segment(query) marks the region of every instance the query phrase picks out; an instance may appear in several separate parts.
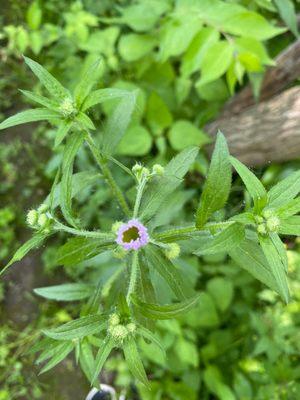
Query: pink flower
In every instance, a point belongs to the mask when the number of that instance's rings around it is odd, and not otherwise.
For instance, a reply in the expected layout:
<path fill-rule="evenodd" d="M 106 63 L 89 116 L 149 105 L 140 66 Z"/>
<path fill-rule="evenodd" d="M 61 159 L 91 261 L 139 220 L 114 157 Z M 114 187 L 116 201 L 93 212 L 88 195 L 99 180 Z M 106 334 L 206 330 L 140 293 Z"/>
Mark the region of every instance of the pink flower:
<path fill-rule="evenodd" d="M 148 243 L 149 239 L 147 228 L 136 219 L 133 219 L 121 225 L 117 232 L 117 237 L 116 242 L 120 245 L 126 250 L 137 250 L 141 247 L 145 246 Z"/>

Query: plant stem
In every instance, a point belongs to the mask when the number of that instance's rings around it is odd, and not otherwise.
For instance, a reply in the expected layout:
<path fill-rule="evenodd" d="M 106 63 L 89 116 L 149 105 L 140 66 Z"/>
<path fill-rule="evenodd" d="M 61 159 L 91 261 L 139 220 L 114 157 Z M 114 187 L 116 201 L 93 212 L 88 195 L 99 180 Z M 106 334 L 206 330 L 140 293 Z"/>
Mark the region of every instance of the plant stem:
<path fill-rule="evenodd" d="M 141 181 L 139 183 L 137 189 L 137 193 L 134 208 L 133 216 L 135 219 L 138 215 L 138 213 L 141 201 L 142 196 L 145 186 L 147 182 L 147 177 L 143 177 Z"/>
<path fill-rule="evenodd" d="M 54 230 L 67 232 L 74 235 L 95 238 L 100 238 L 110 240 L 114 240 L 114 235 L 110 232 L 91 231 L 74 229 L 63 224 L 57 220 L 55 218 L 55 223 L 53 227 Z"/>
<path fill-rule="evenodd" d="M 129 284 L 126 298 L 128 306 L 131 302 L 131 294 L 134 293 L 135 290 L 138 273 L 138 252 L 134 250 L 133 254 L 131 268 L 130 273 Z"/>
<path fill-rule="evenodd" d="M 122 209 L 124 213 L 128 216 L 130 215 L 130 210 L 126 200 L 121 190 L 115 181 L 107 165 L 106 161 L 101 154 L 89 132 L 87 132 L 86 141 L 87 142 L 95 160 L 100 168 L 106 181 L 110 187 L 113 193 Z"/>

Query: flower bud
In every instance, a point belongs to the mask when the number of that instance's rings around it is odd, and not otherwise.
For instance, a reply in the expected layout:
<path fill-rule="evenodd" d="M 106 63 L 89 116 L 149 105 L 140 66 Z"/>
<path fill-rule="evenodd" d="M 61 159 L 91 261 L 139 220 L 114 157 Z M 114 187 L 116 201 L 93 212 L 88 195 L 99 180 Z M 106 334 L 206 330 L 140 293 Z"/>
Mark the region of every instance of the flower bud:
<path fill-rule="evenodd" d="M 126 328 L 128 332 L 132 334 L 133 333 L 136 331 L 136 325 L 134 323 L 130 323 L 126 325 Z"/>
<path fill-rule="evenodd" d="M 116 234 L 120 228 L 123 224 L 124 223 L 120 221 L 116 221 L 112 226 L 111 231 Z"/>
<path fill-rule="evenodd" d="M 38 216 L 39 218 L 38 212 L 35 210 L 31 210 L 27 213 L 26 220 L 29 226 L 33 226 L 32 227 L 36 225 L 38 221 Z"/>
<path fill-rule="evenodd" d="M 157 175 L 161 176 L 163 175 L 165 170 L 164 167 L 159 164 L 155 164 L 154 166 L 153 164 L 152 171 L 154 175 Z"/>
<path fill-rule="evenodd" d="M 263 210 L 262 214 L 265 219 L 268 219 L 274 216 L 274 214 L 275 214 L 273 209 L 266 209 L 264 210 Z"/>
<path fill-rule="evenodd" d="M 269 217 L 266 222 L 267 230 L 270 232 L 274 232 L 278 231 L 278 229 L 280 225 L 280 221 L 278 217 L 274 216 L 270 217 Z"/>
<path fill-rule="evenodd" d="M 109 332 L 110 334 L 116 341 L 123 342 L 126 337 L 127 337 L 128 333 L 127 328 L 122 325 L 117 325 L 109 328 Z"/>
<path fill-rule="evenodd" d="M 178 257 L 180 253 L 180 246 L 176 243 L 171 243 L 169 244 L 168 245 L 168 249 L 165 250 L 165 254 L 168 259 L 174 259 Z"/>
<path fill-rule="evenodd" d="M 139 163 L 135 164 L 132 168 L 132 172 L 136 175 L 140 173 L 143 168 L 144 167 L 140 164 Z"/>
<path fill-rule="evenodd" d="M 49 222 L 49 220 L 48 216 L 44 213 L 42 214 L 40 214 L 38 218 L 38 222 L 37 220 L 38 225 L 42 228 L 46 228 Z"/>
<path fill-rule="evenodd" d="M 119 324 L 120 323 L 120 319 L 118 315 L 119 314 L 114 313 L 113 315 L 112 313 L 109 319 L 109 325 L 111 326 L 115 326 Z"/>
<path fill-rule="evenodd" d="M 257 227 L 257 232 L 262 235 L 266 235 L 267 233 L 266 225 L 263 222 L 261 225 L 260 223 Z"/>
<path fill-rule="evenodd" d="M 39 214 L 47 212 L 49 209 L 49 205 L 45 204 L 41 204 L 38 209 L 39 210 L 37 210 Z"/>
<path fill-rule="evenodd" d="M 77 110 L 74 103 L 73 99 L 69 97 L 66 97 L 62 102 L 59 109 L 65 118 L 69 117 L 74 116 L 77 114 Z"/>

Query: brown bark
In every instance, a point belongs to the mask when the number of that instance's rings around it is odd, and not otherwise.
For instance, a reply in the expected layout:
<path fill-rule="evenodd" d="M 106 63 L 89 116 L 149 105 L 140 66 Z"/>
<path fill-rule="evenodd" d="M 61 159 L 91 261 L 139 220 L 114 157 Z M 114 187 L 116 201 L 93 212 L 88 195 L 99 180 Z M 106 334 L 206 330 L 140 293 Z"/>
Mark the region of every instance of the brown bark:
<path fill-rule="evenodd" d="M 227 115 L 210 124 L 206 129 L 213 137 L 219 129 L 224 133 L 228 141 L 231 154 L 237 157 L 243 162 L 251 166 L 267 164 L 269 162 L 277 162 L 284 161 L 300 157 L 300 87 L 294 87 L 275 97 L 268 101 L 257 104 L 248 108 L 239 114 Z"/>
<path fill-rule="evenodd" d="M 226 104 L 217 120 L 206 126 L 206 131 L 214 137 L 219 128 L 227 138 L 231 153 L 247 164 L 253 166 L 266 164 L 270 162 L 278 162 L 285 161 L 300 157 L 300 86 L 286 90 L 282 93 L 283 89 L 289 85 L 300 76 L 300 40 L 298 40 L 278 56 L 276 60 L 276 66 L 268 70 L 263 81 L 260 99 L 261 103 L 256 103 L 249 86 L 245 87 Z"/>

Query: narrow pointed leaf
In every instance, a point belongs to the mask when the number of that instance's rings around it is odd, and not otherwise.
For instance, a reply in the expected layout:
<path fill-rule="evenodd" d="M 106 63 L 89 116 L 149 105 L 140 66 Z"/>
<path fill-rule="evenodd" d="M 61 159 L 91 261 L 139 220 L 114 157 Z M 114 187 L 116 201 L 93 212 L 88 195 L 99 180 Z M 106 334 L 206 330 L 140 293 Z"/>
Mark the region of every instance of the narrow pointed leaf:
<path fill-rule="evenodd" d="M 163 176 L 154 178 L 148 185 L 143 196 L 140 208 L 140 217 L 144 220 L 150 219 L 167 199 L 178 187 L 182 183 L 182 179 L 186 174 L 196 158 L 199 150 L 197 147 L 193 146 L 185 149 L 173 158 L 167 165 Z"/>
<path fill-rule="evenodd" d="M 216 145 L 212 157 L 211 162 L 206 180 L 200 200 L 200 201 L 196 216 L 196 227 L 201 228 L 207 221 L 210 216 L 216 211 L 224 207 L 227 201 L 230 192 L 231 184 L 231 166 L 229 160 L 229 152 L 225 137 L 219 132 L 217 136 Z"/>
<path fill-rule="evenodd" d="M 49 362 L 44 367 L 40 372 L 40 374 L 42 374 L 48 371 L 54 367 L 67 357 L 69 353 L 73 350 L 74 346 L 75 345 L 71 342 L 66 342 L 61 348 L 59 352 L 57 352 Z"/>
<path fill-rule="evenodd" d="M 102 315 L 95 314 L 87 316 L 71 321 L 57 328 L 53 329 L 46 329 L 42 331 L 45 335 L 53 339 L 58 340 L 69 340 L 81 338 L 96 333 L 100 333 L 107 325 L 107 323 Z"/>
<path fill-rule="evenodd" d="M 112 339 L 108 337 L 103 343 L 101 347 L 99 348 L 95 361 L 95 365 L 93 373 L 92 382 L 92 386 L 98 378 L 99 375 L 103 367 L 103 366 L 109 355 L 115 346 L 114 347 L 114 343 Z"/>
<path fill-rule="evenodd" d="M 276 208 L 281 206 L 288 202 L 297 196 L 300 191 L 300 171 L 296 171 L 291 174 L 286 178 L 282 180 L 270 189 L 268 193 L 269 201 L 269 206 Z"/>
<path fill-rule="evenodd" d="M 56 110 L 59 107 L 59 103 L 45 97 L 26 90 L 21 90 L 19 91 L 31 100 L 47 108 Z"/>
<path fill-rule="evenodd" d="M 47 299 L 55 300 L 60 301 L 70 301 L 81 300 L 90 297 L 94 290 L 94 286 L 86 284 L 78 283 L 68 283 L 70 284 L 65 284 L 46 287 L 38 288 L 34 289 L 34 293 L 38 295 Z"/>
<path fill-rule="evenodd" d="M 109 88 L 104 88 L 106 89 L 101 89 L 91 92 L 87 97 L 82 107 L 82 110 L 85 111 L 90 108 L 98 104 L 100 104 L 106 101 L 128 97 L 131 94 L 128 91 L 119 89 Z"/>
<path fill-rule="evenodd" d="M 16 114 L 10 117 L 3 121 L 0 125 L 0 130 L 8 128 L 14 126 L 26 123 L 32 122 L 43 121 L 41 120 L 51 121 L 56 120 L 61 118 L 59 114 L 55 111 L 54 111 L 47 109 L 41 108 L 37 108 L 35 109 L 30 109 Z"/>
<path fill-rule="evenodd" d="M 80 108 L 88 95 L 97 81 L 98 80 L 101 63 L 100 59 L 93 63 L 88 69 L 76 87 L 74 92 L 74 96 L 76 101 L 76 103 L 79 107 Z"/>
<path fill-rule="evenodd" d="M 57 147 L 59 146 L 61 142 L 62 142 L 70 130 L 73 123 L 74 122 L 70 121 L 63 120 L 60 124 L 56 132 L 55 138 L 55 142 L 54 146 Z"/>
<path fill-rule="evenodd" d="M 264 187 L 257 177 L 243 164 L 237 159 L 231 156 L 230 158 L 230 162 L 237 172 L 246 186 L 247 190 L 254 201 L 254 203 L 259 205 L 259 207 L 263 207 L 266 203 L 267 199 L 267 193 Z"/>
<path fill-rule="evenodd" d="M 87 116 L 88 115 L 82 112 L 79 112 L 76 117 L 75 119 L 79 124 L 80 126 L 86 130 L 95 130 L 95 128 L 94 124 L 91 119 Z"/>
<path fill-rule="evenodd" d="M 230 225 L 225 229 L 221 232 L 216 235 L 212 238 L 207 240 L 205 244 L 193 254 L 199 255 L 203 255 L 214 254 L 220 252 L 227 252 L 232 248 L 237 246 L 244 240 L 245 236 L 245 230 L 244 226 L 238 223 L 233 223 L 235 224 Z"/>
<path fill-rule="evenodd" d="M 112 114 L 108 119 L 104 132 L 102 144 L 102 152 L 109 155 L 113 154 L 126 131 L 131 121 L 132 115 L 136 105 L 136 92 L 132 92 L 126 97 L 121 99 L 118 105 L 115 109 Z"/>
<path fill-rule="evenodd" d="M 166 355 L 166 353 L 164 348 L 161 343 L 151 331 L 144 327 L 140 327 L 142 326 L 138 327 L 137 332 L 139 334 L 144 338 L 147 340 L 148 340 L 157 346 L 162 352 L 165 357 Z"/>
<path fill-rule="evenodd" d="M 21 260 L 29 251 L 35 248 L 38 248 L 50 234 L 48 233 L 37 233 L 20 247 L 15 253 L 11 260 L 9 262 L 0 272 L 0 276 L 14 263 Z"/>
<path fill-rule="evenodd" d="M 160 320 L 169 319 L 175 318 L 190 311 L 194 307 L 195 307 L 199 299 L 199 293 L 193 297 L 179 303 L 172 304 L 166 305 L 162 305 L 147 303 L 143 302 L 135 296 L 132 296 L 133 301 L 143 315 L 144 315 L 148 318 Z"/>
<path fill-rule="evenodd" d="M 123 349 L 124 355 L 129 369 L 133 376 L 147 387 L 149 387 L 149 382 L 143 365 L 139 354 L 137 348 L 136 344 L 133 338 L 131 338 L 124 342 Z"/>
<path fill-rule="evenodd" d="M 300 216 L 292 216 L 281 221 L 279 229 L 279 233 L 285 235 L 287 235 L 300 236 Z"/>
<path fill-rule="evenodd" d="M 66 97 L 70 97 L 70 95 L 69 91 L 62 86 L 46 69 L 39 64 L 33 60 L 27 57 L 24 57 L 25 62 L 40 81 L 53 97 L 57 98 L 61 100 L 65 98 Z"/>
<path fill-rule="evenodd" d="M 283 204 L 283 205 L 276 209 L 276 215 L 282 220 L 283 220 L 294 215 L 294 214 L 298 214 L 300 211 L 300 197 L 298 197 L 298 198 L 290 200 L 289 202 Z"/>
<path fill-rule="evenodd" d="M 284 301 L 287 303 L 289 302 L 289 291 L 287 283 L 286 273 L 285 270 L 285 266 L 283 265 L 281 257 L 279 257 L 279 253 L 276 246 L 272 240 L 269 236 L 260 236 L 259 240 L 263 251 L 266 257 L 270 267 L 270 269 L 277 283 L 279 289 L 279 293 Z"/>
<path fill-rule="evenodd" d="M 166 282 L 174 293 L 179 299 L 185 299 L 189 297 L 191 290 L 187 281 L 183 277 L 180 272 L 158 247 L 150 245 L 146 247 L 146 256 L 150 266 L 157 271 Z"/>
<path fill-rule="evenodd" d="M 72 188 L 73 166 L 75 157 L 84 140 L 85 136 L 85 132 L 75 132 L 68 140 L 64 150 L 62 168 L 62 177 L 60 191 L 60 204 L 63 215 L 67 222 L 71 225 L 76 227 L 76 222 L 73 216 L 72 211 Z"/>
<path fill-rule="evenodd" d="M 84 339 L 81 343 L 81 349 L 79 357 L 79 360 L 80 366 L 87 378 L 90 383 L 92 383 L 93 373 L 94 375 L 95 360 L 93 355 L 92 348 L 88 340 Z"/>
<path fill-rule="evenodd" d="M 50 358 L 51 358 L 58 353 L 60 353 L 62 349 L 63 350 L 65 346 L 65 342 L 60 342 L 52 340 L 51 343 L 48 344 L 47 348 L 43 350 L 35 362 L 37 364 L 39 364 Z"/>

